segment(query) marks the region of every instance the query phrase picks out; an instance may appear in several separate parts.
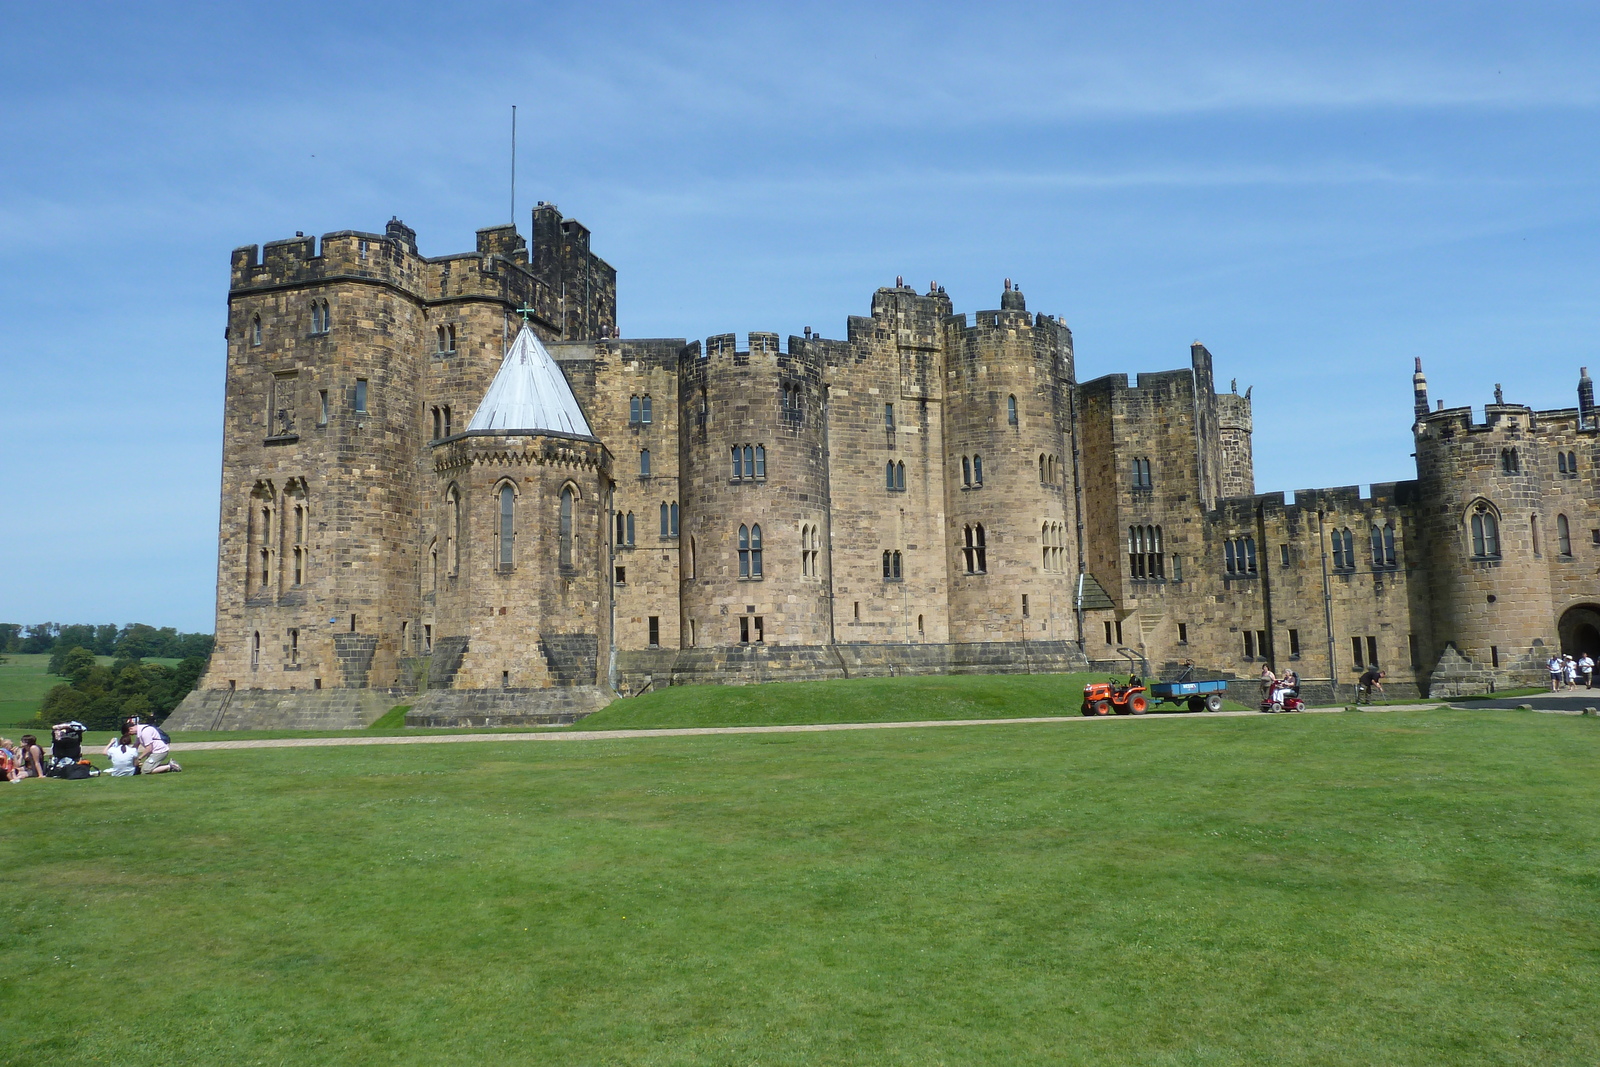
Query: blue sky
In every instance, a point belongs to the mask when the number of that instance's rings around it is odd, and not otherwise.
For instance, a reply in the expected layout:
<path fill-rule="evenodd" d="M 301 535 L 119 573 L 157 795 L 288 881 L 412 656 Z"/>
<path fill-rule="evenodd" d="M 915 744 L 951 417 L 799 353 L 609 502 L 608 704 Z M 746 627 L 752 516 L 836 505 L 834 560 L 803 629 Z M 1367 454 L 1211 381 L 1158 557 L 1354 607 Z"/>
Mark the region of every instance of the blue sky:
<path fill-rule="evenodd" d="M 0 3 L 0 447 L 0 621 L 138 621 L 212 628 L 228 251 L 237 245 L 405 219 L 427 255 L 470 249 L 475 229 L 509 217 L 508 110 L 519 105 L 518 215 L 543 198 L 586 223 L 619 276 L 621 330 L 630 337 L 816 328 L 837 337 L 878 285 L 939 279 L 961 311 L 996 307 L 1003 277 L 1018 278 L 1033 310 L 1062 314 L 1074 329 L 1080 377 L 1182 366 L 1196 337 L 1216 354 L 1219 379 L 1254 387 L 1258 492 L 1409 478 L 1410 359 L 1423 357 L 1436 398 L 1480 407 L 1500 380 L 1510 401 L 1571 406 L 1579 364 L 1599 364 L 1600 9 L 1591 4 L 1323 4 L 785 5 L 435 4 L 109 5 Z"/>

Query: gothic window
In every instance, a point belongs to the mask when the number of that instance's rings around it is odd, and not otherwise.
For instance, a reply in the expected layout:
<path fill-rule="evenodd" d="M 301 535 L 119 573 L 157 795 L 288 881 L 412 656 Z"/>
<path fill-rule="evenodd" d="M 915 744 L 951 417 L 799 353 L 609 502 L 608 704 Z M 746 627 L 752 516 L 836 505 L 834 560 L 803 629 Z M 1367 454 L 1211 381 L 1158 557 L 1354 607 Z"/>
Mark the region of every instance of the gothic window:
<path fill-rule="evenodd" d="M 1045 460 L 1045 456 L 1041 453 L 1038 457 L 1038 472 L 1039 480 L 1042 484 L 1047 481 Z"/>
<path fill-rule="evenodd" d="M 885 430 L 892 433 L 896 428 L 895 416 L 893 403 L 886 403 L 884 406 L 884 420 Z"/>
<path fill-rule="evenodd" d="M 1380 527 L 1375 524 L 1371 526 L 1371 544 L 1372 562 L 1375 569 L 1384 567 L 1384 558 L 1382 532 Z"/>
<path fill-rule="evenodd" d="M 625 517 L 623 512 L 617 510 L 614 514 L 615 531 L 613 542 L 615 545 L 620 547 L 626 545 L 625 522 Z"/>
<path fill-rule="evenodd" d="M 802 524 L 801 529 L 801 538 L 802 572 L 804 576 L 814 577 L 818 576 L 819 541 L 820 543 L 819 527 L 814 524 Z"/>
<path fill-rule="evenodd" d="M 560 496 L 559 511 L 559 565 L 568 568 L 573 567 L 574 517 L 574 490 L 569 486 L 563 488 Z"/>
<path fill-rule="evenodd" d="M 759 579 L 763 577 L 761 534 L 761 528 L 759 524 L 748 526 L 741 524 L 738 533 L 739 578 L 744 579 Z"/>
<path fill-rule="evenodd" d="M 972 484 L 970 458 L 963 455 L 961 462 L 962 466 L 962 482 L 964 487 L 970 487 Z"/>
<path fill-rule="evenodd" d="M 803 408 L 802 386 L 798 383 L 786 382 L 781 385 L 780 400 L 782 413 L 787 419 L 794 420 L 800 418 Z"/>
<path fill-rule="evenodd" d="M 309 528 L 309 510 L 303 482 L 295 482 L 285 489 L 285 512 L 287 520 L 286 534 L 289 540 L 285 554 L 290 564 L 291 585 L 300 586 L 306 581 L 309 564 L 308 532 Z"/>
<path fill-rule="evenodd" d="M 270 483 L 259 483 L 251 493 L 248 509 L 248 525 L 247 536 L 248 552 L 246 566 L 247 573 L 246 590 L 247 596 L 269 592 L 271 581 L 274 532 L 272 520 L 274 516 L 274 492 Z"/>
<path fill-rule="evenodd" d="M 515 489 L 509 484 L 503 484 L 499 492 L 499 519 L 497 529 L 499 568 L 503 571 L 510 571 L 514 562 L 515 504 Z"/>
<path fill-rule="evenodd" d="M 898 551 L 885 550 L 882 554 L 882 575 L 885 580 L 897 581 L 902 579 L 902 554 Z"/>
<path fill-rule="evenodd" d="M 252 346 L 259 346 L 263 343 L 262 336 L 262 326 L 259 314 L 252 317 L 251 332 L 251 342 Z"/>
<path fill-rule="evenodd" d="M 459 489 L 453 485 L 447 490 L 446 503 L 445 529 L 447 571 L 452 576 L 459 574 L 460 560 L 461 512 L 461 499 Z"/>
<path fill-rule="evenodd" d="M 453 354 L 456 349 L 456 334 L 454 325 L 442 324 L 436 327 L 436 350 L 439 355 Z"/>
<path fill-rule="evenodd" d="M 1559 513 L 1556 521 L 1559 555 L 1570 558 L 1573 554 L 1568 516 Z"/>
<path fill-rule="evenodd" d="M 635 518 L 634 513 L 630 511 L 626 514 L 625 529 L 625 544 L 629 547 L 633 547 L 635 543 Z"/>
<path fill-rule="evenodd" d="M 669 508 L 667 503 L 663 502 L 660 506 L 659 519 L 659 537 L 664 538 L 669 537 Z"/>
<path fill-rule="evenodd" d="M 1499 558 L 1501 554 L 1497 515 L 1488 503 L 1480 501 L 1474 505 L 1471 514 L 1470 523 L 1473 557 L 1481 559 L 1492 559 Z"/>
<path fill-rule="evenodd" d="M 742 461 L 742 449 L 737 445 L 731 447 L 731 457 L 732 461 L 731 476 L 732 480 L 737 481 L 742 480 L 744 476 Z"/>
<path fill-rule="evenodd" d="M 1389 522 L 1383 527 L 1384 567 L 1393 568 L 1397 566 L 1397 560 L 1395 544 L 1395 529 L 1393 523 Z"/>
<path fill-rule="evenodd" d="M 448 437 L 452 435 L 452 412 L 450 406 L 447 405 L 442 408 L 443 428 L 443 436 Z"/>
<path fill-rule="evenodd" d="M 1520 460 L 1517 449 L 1513 448 L 1502 449 L 1501 455 L 1503 472 L 1508 473 L 1518 473 L 1520 469 Z"/>
<path fill-rule="evenodd" d="M 313 300 L 311 304 L 312 322 L 312 335 L 324 335 L 331 331 L 331 316 L 328 303 L 324 300 Z"/>
<path fill-rule="evenodd" d="M 752 479 L 756 478 L 755 453 L 752 446 L 746 445 L 743 449 L 745 478 Z"/>
<path fill-rule="evenodd" d="M 261 636 L 258 630 L 253 635 L 251 658 L 251 669 L 255 670 L 259 668 L 261 649 Z"/>
<path fill-rule="evenodd" d="M 1257 573 L 1257 564 L 1254 539 L 1250 537 L 1228 539 L 1224 543 L 1226 572 L 1230 574 L 1243 575 L 1253 575 Z M 1336 534 L 1335 543 L 1338 543 Z"/>
<path fill-rule="evenodd" d="M 754 477 L 759 480 L 766 478 L 766 454 L 764 446 L 758 445 L 755 448 L 755 460 Z"/>
<path fill-rule="evenodd" d="M 972 574 L 986 574 L 986 540 L 984 527 L 980 524 L 964 526 L 962 550 L 967 573 Z"/>
<path fill-rule="evenodd" d="M 1353 548 L 1353 534 L 1349 528 L 1345 527 L 1336 533 L 1336 537 L 1342 540 L 1342 552 L 1345 569 L 1353 569 L 1355 565 L 1355 558 Z"/>
<path fill-rule="evenodd" d="M 1132 487 L 1142 489 L 1152 488 L 1151 461 L 1147 458 L 1135 458 L 1132 462 Z"/>
<path fill-rule="evenodd" d="M 630 396 L 629 417 L 629 425 L 639 425 L 641 422 L 642 410 L 641 398 L 637 395 Z"/>
<path fill-rule="evenodd" d="M 1153 525 L 1130 526 L 1128 547 L 1131 577 L 1144 580 L 1158 580 L 1164 578 L 1164 560 L 1161 527 Z"/>
<path fill-rule="evenodd" d="M 972 457 L 973 470 L 972 483 L 974 487 L 981 487 L 983 483 L 983 468 L 981 455 L 975 454 Z"/>
<path fill-rule="evenodd" d="M 1007 402 L 1008 424 L 1016 427 L 1019 423 L 1017 401 L 1015 395 L 1009 395 Z"/>
<path fill-rule="evenodd" d="M 639 476 L 647 478 L 651 476 L 651 470 L 650 453 L 649 449 L 641 449 L 639 455 Z"/>
<path fill-rule="evenodd" d="M 672 502 L 669 509 L 670 531 L 670 536 L 674 538 L 679 537 L 679 523 L 680 515 L 679 504 L 676 502 Z"/>
<path fill-rule="evenodd" d="M 897 461 L 886 464 L 886 478 L 887 488 L 893 491 L 905 491 L 905 466 L 903 461 Z"/>
<path fill-rule="evenodd" d="M 653 418 L 653 404 L 651 394 L 645 394 L 640 398 L 641 402 L 640 422 L 643 426 L 652 424 Z"/>
<path fill-rule="evenodd" d="M 895 489 L 894 464 L 892 461 L 886 463 L 885 471 L 886 485 L 887 489 L 891 490 Z"/>

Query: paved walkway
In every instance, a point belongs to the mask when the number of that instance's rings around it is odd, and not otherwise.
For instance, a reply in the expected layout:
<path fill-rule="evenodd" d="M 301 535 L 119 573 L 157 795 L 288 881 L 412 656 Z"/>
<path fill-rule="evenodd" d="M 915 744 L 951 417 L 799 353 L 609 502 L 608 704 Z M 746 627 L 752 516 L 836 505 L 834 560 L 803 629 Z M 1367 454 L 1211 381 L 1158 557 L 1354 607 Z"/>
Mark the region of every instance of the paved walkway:
<path fill-rule="evenodd" d="M 1260 711 L 1224 711 L 1213 713 L 1168 712 L 1134 716 L 1087 717 L 1080 715 L 1049 717 L 752 726 L 616 730 L 553 730 L 546 732 L 439 734 L 408 736 L 367 736 L 356 734 L 334 737 L 174 742 L 170 748 L 177 753 L 214 750 L 377 745 L 438 744 L 475 742 L 588 741 L 694 736 L 823 732 L 928 728 L 1080 723 L 1158 719 L 1183 719 L 1199 721 L 1220 717 L 1262 716 Z M 1373 707 L 1370 711 L 1426 710 L 1439 707 L 1438 703 Z M 1343 706 L 1307 709 L 1310 713 L 1342 712 Z"/>

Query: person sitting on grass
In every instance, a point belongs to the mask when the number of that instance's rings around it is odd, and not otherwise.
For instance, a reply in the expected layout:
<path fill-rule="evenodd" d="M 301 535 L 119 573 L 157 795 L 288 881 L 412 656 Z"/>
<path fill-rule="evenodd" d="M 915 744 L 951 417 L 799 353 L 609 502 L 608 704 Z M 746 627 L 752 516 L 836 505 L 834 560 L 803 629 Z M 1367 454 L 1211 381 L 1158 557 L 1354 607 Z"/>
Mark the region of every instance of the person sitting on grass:
<path fill-rule="evenodd" d="M 20 749 L 15 743 L 8 739 L 0 738 L 0 776 L 7 782 L 19 781 L 17 769 L 20 759 Z"/>
<path fill-rule="evenodd" d="M 1382 680 L 1387 673 L 1374 667 L 1370 667 L 1358 679 L 1357 703 L 1372 703 L 1375 696 L 1383 696 Z"/>
<path fill-rule="evenodd" d="M 20 761 L 16 770 L 16 780 L 27 778 L 44 778 L 43 759 L 45 755 L 34 734 L 26 734 L 21 737 Z"/>
<path fill-rule="evenodd" d="M 138 766 L 141 750 L 134 737 L 125 731 L 121 736 L 112 740 L 106 747 L 105 754 L 110 759 L 112 767 L 111 776 L 132 776 L 138 773 Z"/>
<path fill-rule="evenodd" d="M 127 731 L 133 735 L 141 751 L 141 773 L 150 774 L 182 771 L 181 765 L 170 759 L 169 746 L 160 729 L 153 724 L 141 723 L 138 716 L 129 717 L 126 725 Z"/>

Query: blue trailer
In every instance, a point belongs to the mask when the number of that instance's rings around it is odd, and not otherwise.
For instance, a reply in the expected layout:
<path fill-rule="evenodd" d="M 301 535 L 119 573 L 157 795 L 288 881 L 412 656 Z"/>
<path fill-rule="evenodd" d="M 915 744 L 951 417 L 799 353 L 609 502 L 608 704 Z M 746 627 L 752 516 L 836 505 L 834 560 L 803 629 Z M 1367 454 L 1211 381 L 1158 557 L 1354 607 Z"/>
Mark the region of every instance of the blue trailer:
<path fill-rule="evenodd" d="M 1211 681 L 1156 682 L 1148 687 L 1150 699 L 1159 706 L 1166 703 L 1186 704 L 1189 711 L 1220 711 L 1222 706 L 1222 695 L 1228 689 L 1228 682 L 1223 680 Z"/>

